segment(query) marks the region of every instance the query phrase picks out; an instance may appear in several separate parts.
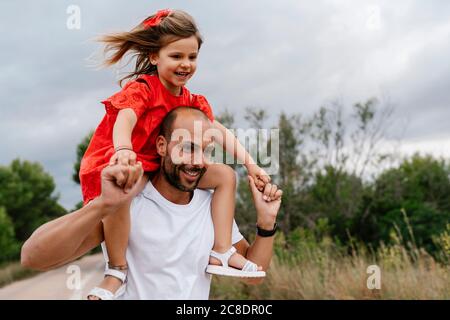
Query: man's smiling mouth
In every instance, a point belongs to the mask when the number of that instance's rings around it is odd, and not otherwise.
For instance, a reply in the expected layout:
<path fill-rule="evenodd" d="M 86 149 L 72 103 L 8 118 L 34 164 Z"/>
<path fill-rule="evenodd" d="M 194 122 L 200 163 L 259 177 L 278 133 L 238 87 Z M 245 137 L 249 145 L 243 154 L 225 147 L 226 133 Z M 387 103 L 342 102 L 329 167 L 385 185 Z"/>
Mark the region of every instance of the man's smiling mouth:
<path fill-rule="evenodd" d="M 198 170 L 191 170 L 183 169 L 182 171 L 192 177 L 197 177 L 200 173 L 200 171 Z"/>

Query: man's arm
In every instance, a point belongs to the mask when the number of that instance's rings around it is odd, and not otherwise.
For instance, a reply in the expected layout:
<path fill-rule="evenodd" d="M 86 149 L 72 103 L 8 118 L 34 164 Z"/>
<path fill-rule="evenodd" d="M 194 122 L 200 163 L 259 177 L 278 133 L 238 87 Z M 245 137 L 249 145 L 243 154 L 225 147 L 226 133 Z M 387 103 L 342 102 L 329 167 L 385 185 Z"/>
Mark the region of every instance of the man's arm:
<path fill-rule="evenodd" d="M 277 186 L 270 184 L 266 184 L 264 192 L 260 192 L 256 187 L 251 177 L 249 179 L 250 188 L 252 192 L 253 199 L 257 213 L 257 225 L 261 228 L 267 230 L 272 230 L 275 224 L 278 212 L 281 202 L 282 191 L 276 188 Z M 265 272 L 269 267 L 273 252 L 274 236 L 268 237 L 263 237 L 256 235 L 255 241 L 250 245 L 245 238 L 241 240 L 234 245 L 238 252 L 245 257 L 263 268 Z M 258 284 L 262 282 L 264 278 L 255 278 L 245 281 L 250 284 Z M 269 195 L 274 198 L 276 198 L 276 200 L 269 202 L 263 201 L 263 194 Z"/>
<path fill-rule="evenodd" d="M 62 265 L 79 257 L 100 243 L 103 238 L 101 226 L 101 221 L 105 215 L 104 205 L 95 199 L 88 205 L 76 211 L 54 220 L 47 223 L 38 228 L 24 244 L 21 253 L 21 264 L 25 267 L 43 271 Z"/>
<path fill-rule="evenodd" d="M 107 167 L 102 171 L 102 195 L 92 201 L 85 207 L 45 224 L 38 228 L 24 244 L 21 253 L 21 262 L 24 267 L 45 271 L 65 264 L 79 257 L 98 245 L 103 240 L 102 219 L 108 215 L 113 214 L 123 205 L 129 205 L 130 201 L 139 191 L 143 187 L 145 179 L 141 179 L 143 171 L 140 163 L 133 166 L 123 166 L 119 165 Z M 130 193 L 126 193 L 117 185 L 134 186 Z"/>
<path fill-rule="evenodd" d="M 250 245 L 245 238 L 234 244 L 234 246 L 237 250 L 238 254 L 239 253 L 251 261 L 262 267 L 263 271 L 267 271 L 270 265 L 271 260 L 273 253 L 274 236 L 270 237 L 261 237 L 257 235 L 255 241 Z M 243 280 L 243 281 L 249 284 L 260 284 L 265 278 L 251 278 Z"/>
<path fill-rule="evenodd" d="M 239 253 L 248 259 L 252 261 L 263 268 L 263 272 L 268 270 L 271 260 L 273 252 L 274 236 L 270 237 L 261 237 L 257 235 L 255 241 L 250 245 L 245 238 L 234 244 L 235 247 Z"/>

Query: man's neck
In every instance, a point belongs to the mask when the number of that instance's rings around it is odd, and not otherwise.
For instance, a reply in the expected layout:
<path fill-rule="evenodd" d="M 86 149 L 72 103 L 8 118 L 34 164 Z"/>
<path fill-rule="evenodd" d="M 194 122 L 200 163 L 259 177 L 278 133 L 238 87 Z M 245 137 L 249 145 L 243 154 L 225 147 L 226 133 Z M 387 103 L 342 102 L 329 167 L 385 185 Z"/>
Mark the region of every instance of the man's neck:
<path fill-rule="evenodd" d="M 165 198 L 169 201 L 179 205 L 183 205 L 188 204 L 191 200 L 193 192 L 182 191 L 176 188 L 169 183 L 164 176 L 160 170 L 151 180 L 151 182 L 157 191 Z"/>

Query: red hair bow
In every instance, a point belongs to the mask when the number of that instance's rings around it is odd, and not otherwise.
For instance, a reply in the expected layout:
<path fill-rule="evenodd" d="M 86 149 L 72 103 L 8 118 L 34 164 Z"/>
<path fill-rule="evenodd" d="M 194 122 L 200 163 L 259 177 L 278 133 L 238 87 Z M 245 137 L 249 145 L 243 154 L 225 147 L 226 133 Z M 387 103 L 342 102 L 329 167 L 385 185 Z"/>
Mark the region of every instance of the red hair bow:
<path fill-rule="evenodd" d="M 171 10 L 169 9 L 162 9 L 164 10 L 160 10 L 152 17 L 144 21 L 143 23 L 146 29 L 151 27 L 159 25 L 160 22 L 171 13 Z"/>

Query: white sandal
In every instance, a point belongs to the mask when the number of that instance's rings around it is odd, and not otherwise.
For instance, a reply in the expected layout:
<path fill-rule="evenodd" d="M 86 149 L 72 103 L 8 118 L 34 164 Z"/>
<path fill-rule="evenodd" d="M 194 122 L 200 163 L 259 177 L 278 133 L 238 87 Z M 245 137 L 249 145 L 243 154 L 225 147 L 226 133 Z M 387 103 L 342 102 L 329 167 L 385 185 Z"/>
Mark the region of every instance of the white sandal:
<path fill-rule="evenodd" d="M 121 271 L 114 269 L 111 268 L 113 267 L 109 267 L 104 271 L 105 276 L 112 276 L 120 280 L 122 283 L 121 287 L 117 290 L 115 294 L 113 293 L 109 290 L 102 288 L 98 287 L 94 287 L 89 293 L 87 297 L 93 296 L 97 297 L 101 300 L 113 300 L 117 298 L 122 295 L 125 291 L 126 285 L 127 275 L 128 274 L 122 271 L 128 269 L 120 269 Z"/>
<path fill-rule="evenodd" d="M 210 254 L 213 257 L 219 260 L 222 264 L 221 266 L 209 264 L 206 269 L 206 272 L 211 274 L 218 275 L 236 277 L 252 278 L 256 278 L 265 277 L 266 273 L 263 271 L 258 271 L 258 266 L 254 263 L 248 260 L 247 261 L 242 269 L 242 270 L 237 269 L 228 265 L 228 262 L 231 256 L 236 252 L 236 248 L 232 246 L 229 250 L 224 253 L 219 253 L 212 250 Z"/>

